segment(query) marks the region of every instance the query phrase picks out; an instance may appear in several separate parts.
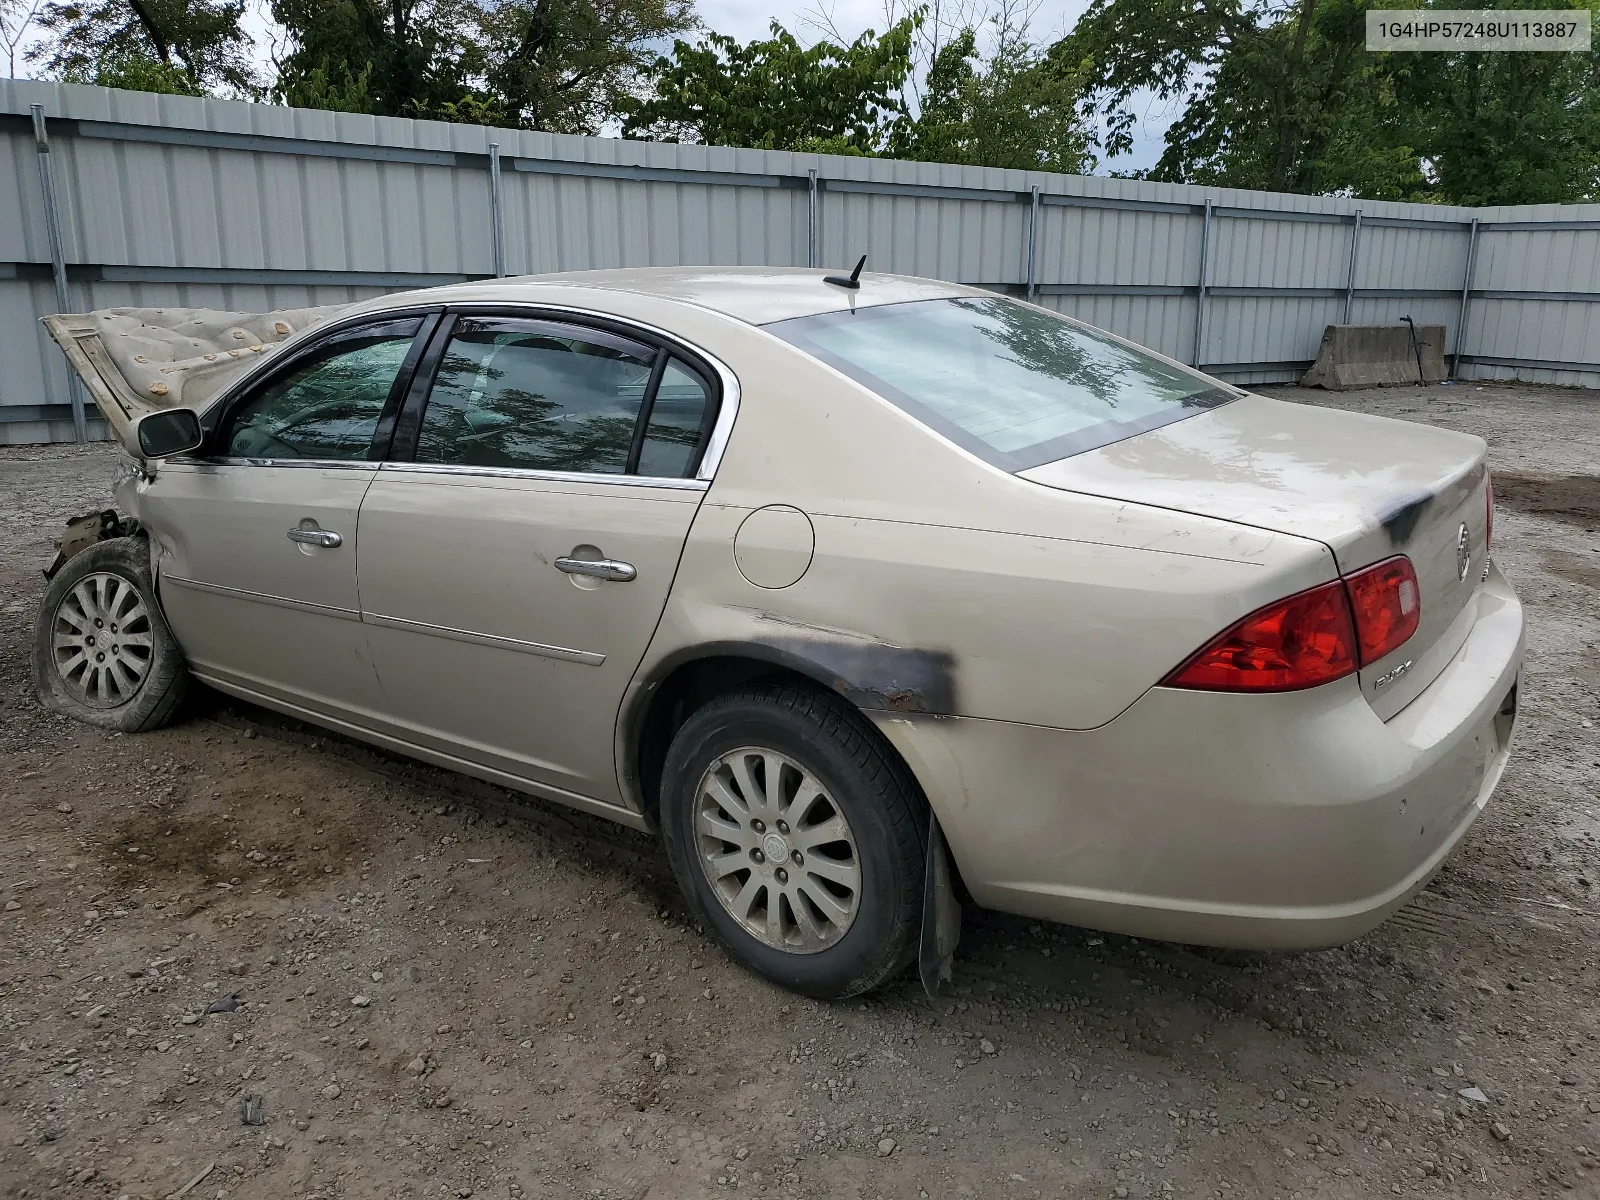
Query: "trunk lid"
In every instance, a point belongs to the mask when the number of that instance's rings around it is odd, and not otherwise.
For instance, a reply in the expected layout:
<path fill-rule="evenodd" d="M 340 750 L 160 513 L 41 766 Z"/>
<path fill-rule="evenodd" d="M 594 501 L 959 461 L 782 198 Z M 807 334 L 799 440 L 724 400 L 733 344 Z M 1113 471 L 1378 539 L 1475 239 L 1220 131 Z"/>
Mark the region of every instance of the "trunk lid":
<path fill-rule="evenodd" d="M 260 314 L 186 308 L 143 309 L 117 308 L 82 314 L 54 314 L 42 320 L 120 442 L 134 420 L 148 412 L 167 407 L 203 408 L 241 373 L 294 334 L 347 307 L 338 305 L 277 311 Z"/>
<path fill-rule="evenodd" d="M 1097 449 L 1021 472 L 1022 477 L 1046 486 L 1175 509 L 1320 541 L 1329 546 L 1341 575 L 1400 553 L 1409 557 L 1418 577 L 1421 601 L 1420 627 L 1406 643 L 1360 672 L 1362 691 L 1385 720 L 1415 698 L 1446 666 L 1466 639 L 1475 615 L 1475 598 L 1487 566 L 1486 444 L 1477 437 L 1425 425 L 1248 395 L 1214 410 Z"/>

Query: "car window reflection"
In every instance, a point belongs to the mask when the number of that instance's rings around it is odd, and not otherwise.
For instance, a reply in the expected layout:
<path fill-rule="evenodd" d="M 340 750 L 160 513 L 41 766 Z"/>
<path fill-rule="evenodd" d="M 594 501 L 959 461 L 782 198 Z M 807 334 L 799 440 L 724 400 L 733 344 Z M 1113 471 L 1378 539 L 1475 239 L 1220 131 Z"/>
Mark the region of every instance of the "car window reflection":
<path fill-rule="evenodd" d="M 467 321 L 460 324 L 440 364 L 421 425 L 415 457 L 419 462 L 612 474 L 625 472 L 654 360 L 653 349 L 619 340 L 609 344 L 558 331 L 518 329 L 507 323 Z"/>
<path fill-rule="evenodd" d="M 1196 371 L 1163 360 L 1078 323 L 1002 297 L 963 297 L 888 305 L 787 320 L 765 326 L 771 332 L 847 374 L 940 433 L 996 465 L 1017 471 L 1127 437 L 1234 399 L 1238 393 Z"/>
<path fill-rule="evenodd" d="M 275 460 L 308 459 L 367 460 L 377 424 L 421 321 L 390 322 L 364 335 L 335 342 L 319 356 L 280 377 L 233 412 L 223 444 L 227 456 Z"/>

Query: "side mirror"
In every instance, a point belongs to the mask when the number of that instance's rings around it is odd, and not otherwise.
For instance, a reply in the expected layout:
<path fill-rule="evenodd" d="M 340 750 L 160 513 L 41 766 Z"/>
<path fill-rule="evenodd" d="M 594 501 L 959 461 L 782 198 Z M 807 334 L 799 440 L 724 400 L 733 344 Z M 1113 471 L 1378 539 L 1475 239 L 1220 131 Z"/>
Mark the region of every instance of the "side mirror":
<path fill-rule="evenodd" d="M 197 412 L 187 408 L 171 408 L 148 413 L 138 418 L 128 430 L 127 448 L 135 457 L 146 460 L 163 458 L 181 454 L 197 449 L 204 440 Z"/>

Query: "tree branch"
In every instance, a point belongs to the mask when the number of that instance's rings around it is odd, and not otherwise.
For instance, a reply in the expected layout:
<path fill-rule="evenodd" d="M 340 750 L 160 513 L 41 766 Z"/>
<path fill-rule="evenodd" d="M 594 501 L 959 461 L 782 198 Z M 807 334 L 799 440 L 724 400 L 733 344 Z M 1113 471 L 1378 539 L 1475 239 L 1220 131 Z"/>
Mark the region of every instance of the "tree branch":
<path fill-rule="evenodd" d="M 162 62 L 172 66 L 172 48 L 171 43 L 147 4 L 142 0 L 129 0 L 129 4 L 141 26 L 154 45 Z"/>

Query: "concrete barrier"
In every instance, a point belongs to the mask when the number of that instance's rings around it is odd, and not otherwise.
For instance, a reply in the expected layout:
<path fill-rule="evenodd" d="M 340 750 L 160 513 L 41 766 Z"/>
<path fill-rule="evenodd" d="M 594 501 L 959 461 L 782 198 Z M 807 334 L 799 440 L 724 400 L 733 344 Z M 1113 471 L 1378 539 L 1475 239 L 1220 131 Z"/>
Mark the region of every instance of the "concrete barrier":
<path fill-rule="evenodd" d="M 1301 386 L 1340 390 L 1380 386 L 1412 385 L 1438 382 L 1447 378 L 1444 362 L 1445 327 L 1441 325 L 1416 325 L 1414 342 L 1411 327 L 1403 323 L 1394 325 L 1327 325 L 1314 364 L 1301 379 Z"/>

